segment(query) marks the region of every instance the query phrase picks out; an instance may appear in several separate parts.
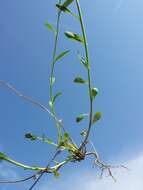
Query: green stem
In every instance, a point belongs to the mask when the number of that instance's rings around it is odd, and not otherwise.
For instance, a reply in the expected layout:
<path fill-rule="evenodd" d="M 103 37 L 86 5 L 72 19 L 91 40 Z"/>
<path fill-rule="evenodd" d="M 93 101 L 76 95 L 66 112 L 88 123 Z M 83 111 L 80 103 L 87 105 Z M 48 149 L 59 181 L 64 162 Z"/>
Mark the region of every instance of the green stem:
<path fill-rule="evenodd" d="M 49 143 L 48 139 L 44 139 L 44 141 L 42 137 L 40 137 L 36 136 L 36 139 L 43 142 L 47 143 L 54 146 L 58 147 L 58 144 L 57 144 L 53 142 L 51 142 Z"/>
<path fill-rule="evenodd" d="M 53 99 L 53 88 L 52 79 L 54 75 L 55 64 L 56 62 L 55 60 L 56 56 L 58 41 L 59 32 L 60 24 L 60 17 L 62 12 L 59 8 L 58 13 L 57 22 L 56 29 L 56 33 L 54 45 L 53 56 L 52 64 L 51 68 L 50 81 L 50 99 L 51 103 Z M 62 128 L 64 132 L 67 132 L 67 130 L 65 130 L 61 123 L 57 118 L 54 105 L 52 103 L 51 111 L 55 118 L 57 131 L 58 133 L 58 143 L 59 145 L 62 139 Z M 62 2 L 62 0 L 59 0 L 59 4 L 58 2 L 59 6 Z M 70 137 L 70 141 L 73 142 L 73 141 Z"/>
<path fill-rule="evenodd" d="M 56 29 L 56 33 L 54 45 L 53 56 L 52 64 L 51 68 L 50 81 L 50 99 L 51 103 L 53 99 L 53 85 L 52 80 L 54 75 L 55 61 L 57 49 L 58 40 L 59 32 L 60 18 L 61 14 L 61 10 L 58 10 L 57 24 Z M 58 133 L 58 140 L 60 143 L 61 137 L 61 127 L 60 123 L 56 121 L 56 125 Z M 54 105 L 52 105 L 51 111 L 56 118 L 56 115 Z M 59 4 L 61 4 L 61 0 L 59 0 Z"/>
<path fill-rule="evenodd" d="M 70 162 L 71 160 L 72 162 L 72 158 L 67 158 L 67 159 L 62 162 L 61 162 L 58 164 L 50 168 L 53 170 L 58 170 L 63 166 Z"/>
<path fill-rule="evenodd" d="M 58 170 L 63 166 L 72 160 L 72 158 L 67 158 L 67 159 L 63 161 L 58 164 L 55 165 L 55 166 L 43 168 L 39 167 L 34 167 L 27 165 L 23 164 L 12 159 L 5 155 L 3 155 L 3 157 L 1 159 L 10 163 L 17 166 L 22 168 L 26 170 L 31 170 L 45 172 L 45 171 L 51 173 L 55 170 Z"/>
<path fill-rule="evenodd" d="M 52 102 L 53 94 L 53 89 L 52 80 L 51 80 L 54 74 L 55 62 L 56 55 L 57 49 L 58 40 L 59 32 L 60 18 L 61 12 L 59 9 L 58 11 L 57 24 L 56 29 L 56 33 L 54 45 L 53 56 L 52 64 L 50 78 L 50 99 Z M 61 4 L 61 1 L 59 1 L 59 4 Z"/>
<path fill-rule="evenodd" d="M 82 14 L 79 2 L 80 1 L 76 0 L 76 3 L 79 16 L 80 23 L 83 36 L 84 42 L 85 53 L 86 57 L 86 61 L 88 65 L 88 85 L 89 95 L 90 109 L 89 107 L 90 111 L 89 118 L 89 123 L 86 136 L 85 137 L 85 138 L 80 147 L 81 148 L 85 145 L 89 136 L 92 124 L 93 107 L 93 104 L 91 90 L 91 72 L 90 68 L 89 57 L 88 48 L 86 35 L 85 31 L 85 27 L 84 27 Z"/>
<path fill-rule="evenodd" d="M 12 164 L 22 168 L 26 170 L 42 171 L 47 171 L 48 172 L 49 170 L 50 173 L 55 170 L 59 170 L 62 166 L 66 164 L 72 160 L 73 159 L 69 158 L 63 161 L 56 165 L 49 168 L 45 167 L 47 168 L 35 167 L 29 166 L 16 161 L 6 156 L 4 159 L 6 161 Z"/>
<path fill-rule="evenodd" d="M 12 159 L 8 157 L 4 157 L 6 158 L 4 160 L 12 164 L 22 168 L 24 169 L 31 170 L 39 171 L 43 171 L 46 169 L 44 168 L 34 167 L 23 164 Z"/>

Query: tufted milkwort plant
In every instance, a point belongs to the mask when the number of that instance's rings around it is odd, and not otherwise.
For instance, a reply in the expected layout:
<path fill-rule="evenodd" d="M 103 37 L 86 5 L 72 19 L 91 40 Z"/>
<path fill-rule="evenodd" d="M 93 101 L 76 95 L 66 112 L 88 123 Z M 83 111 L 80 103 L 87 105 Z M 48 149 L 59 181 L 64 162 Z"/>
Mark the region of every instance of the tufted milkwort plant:
<path fill-rule="evenodd" d="M 33 175 L 23 179 L 15 181 L 1 181 L 0 183 L 19 183 L 24 182 L 29 180 L 33 180 L 33 185 L 28 189 L 30 190 L 34 188 L 34 187 L 44 174 L 51 175 L 49 174 L 54 174 L 55 178 L 60 176 L 60 170 L 66 165 L 70 163 L 72 164 L 80 162 L 91 156 L 94 158 L 94 166 L 98 167 L 101 171 L 101 176 L 103 175 L 104 171 L 115 180 L 114 176 L 112 174 L 112 168 L 119 167 L 108 165 L 101 161 L 93 143 L 90 139 L 90 135 L 93 124 L 94 126 L 101 118 L 103 113 L 99 112 L 93 113 L 93 104 L 96 97 L 98 93 L 98 89 L 92 86 L 91 75 L 91 66 L 89 62 L 89 57 L 88 46 L 84 24 L 81 10 L 79 0 L 64 0 L 62 3 L 62 0 L 59 0 L 55 6 L 57 11 L 57 17 L 56 26 L 54 26 L 48 22 L 45 23 L 46 28 L 52 32 L 54 37 L 54 47 L 52 57 L 49 90 L 50 99 L 49 102 L 49 107 L 43 105 L 39 102 L 23 94 L 10 84 L 0 79 L 0 84 L 6 87 L 22 99 L 30 103 L 48 113 L 54 120 L 57 132 L 57 142 L 53 142 L 53 141 L 45 137 L 37 136 L 31 133 L 24 134 L 26 138 L 32 141 L 36 141 L 36 140 L 48 143 L 55 148 L 55 152 L 51 159 L 45 167 L 36 167 L 23 164 L 14 160 L 4 153 L 0 151 L 0 160 L 8 162 L 18 167 L 24 168 L 26 173 L 28 169 L 34 171 Z M 63 120 L 58 117 L 56 113 L 55 102 L 61 95 L 58 91 L 55 95 L 53 91 L 53 86 L 55 82 L 55 67 L 57 62 L 70 53 L 69 50 L 64 51 L 57 55 L 57 47 L 59 39 L 60 26 L 61 14 L 69 14 L 74 17 L 75 17 L 77 22 L 79 22 L 81 30 L 81 35 L 70 31 L 65 31 L 64 35 L 68 39 L 80 43 L 83 48 L 84 52 L 84 56 L 78 53 L 78 58 L 82 68 L 83 66 L 87 74 L 87 80 L 86 80 L 79 76 L 72 81 L 78 85 L 86 85 L 89 99 L 89 113 L 85 114 L 81 114 L 76 117 L 76 122 L 79 123 L 86 118 L 88 118 L 88 126 L 81 133 L 82 139 L 79 145 L 76 144 L 74 139 L 71 135 L 67 130 L 63 124 Z M 76 13 L 73 13 L 70 9 L 70 4 L 74 4 L 76 8 Z M 93 148 L 93 151 L 88 151 L 88 145 L 91 144 Z M 61 161 L 56 163 L 56 157 L 60 158 L 61 155 Z M 67 155 L 65 159 L 62 158 L 65 151 Z"/>

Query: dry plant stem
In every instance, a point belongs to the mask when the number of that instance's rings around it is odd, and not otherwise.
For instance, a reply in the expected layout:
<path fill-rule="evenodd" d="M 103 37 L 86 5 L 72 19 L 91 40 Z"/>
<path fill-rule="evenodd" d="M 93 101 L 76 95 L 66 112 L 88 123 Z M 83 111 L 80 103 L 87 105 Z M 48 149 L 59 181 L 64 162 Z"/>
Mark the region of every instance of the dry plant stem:
<path fill-rule="evenodd" d="M 90 132 L 92 124 L 93 107 L 93 103 L 91 91 L 91 73 L 89 61 L 88 49 L 87 40 L 86 36 L 85 29 L 83 22 L 83 19 L 81 11 L 80 5 L 78 0 L 76 0 L 76 2 L 79 18 L 81 27 L 84 41 L 84 46 L 85 50 L 86 60 L 88 67 L 88 86 L 89 94 L 90 108 L 89 121 L 88 130 L 87 128 L 87 133 L 84 140 L 81 145 L 80 148 L 81 150 L 87 143 L 87 142 Z"/>
<path fill-rule="evenodd" d="M 54 113 L 50 112 L 48 108 L 39 102 L 30 97 L 23 94 L 14 87 L 14 86 L 7 82 L 2 80 L 0 80 L 0 84 L 12 91 L 14 93 L 21 98 L 26 101 L 29 102 L 35 106 L 40 108 L 41 110 L 49 113 L 49 114 L 56 122 L 57 123 L 62 127 L 65 132 L 67 131 L 67 129 L 66 131 L 62 125 L 62 122 L 56 117 Z M 70 137 L 71 142 L 73 142 L 71 138 Z M 57 146 L 56 143 L 55 146 Z"/>
<path fill-rule="evenodd" d="M 110 176 L 113 180 L 115 182 L 116 182 L 116 178 L 114 176 L 112 172 L 112 169 L 119 168 L 123 168 L 127 170 L 129 169 L 125 166 L 124 165 L 120 165 L 114 166 L 106 164 L 101 161 L 100 162 L 99 156 L 97 152 L 88 152 L 87 151 L 86 156 L 91 156 L 91 155 L 95 157 L 96 159 L 94 161 L 93 166 L 97 166 L 101 171 L 100 179 L 101 178 L 102 178 L 105 171 L 107 171 L 109 177 Z"/>
<path fill-rule="evenodd" d="M 51 113 L 47 107 L 43 105 L 39 102 L 35 100 L 34 100 L 30 97 L 24 95 L 20 92 L 13 86 L 9 83 L 6 82 L 2 80 L 0 80 L 0 84 L 6 87 L 18 96 L 24 100 L 28 102 L 29 102 L 35 106 L 40 108 L 42 110 L 49 113 L 51 117 L 52 117 L 57 121 L 59 120 L 52 114 L 54 113 Z"/>
<path fill-rule="evenodd" d="M 38 174 L 35 174 L 33 175 L 23 179 L 11 181 L 0 181 L 0 184 L 10 184 L 21 183 L 32 179 L 36 179 L 37 175 Z"/>
<path fill-rule="evenodd" d="M 93 156 L 97 159 L 93 162 L 96 163 L 99 159 L 99 157 L 97 153 L 95 152 L 88 152 L 87 151 L 86 156 Z"/>
<path fill-rule="evenodd" d="M 95 157 L 97 159 L 94 160 L 94 164 L 93 165 L 98 167 L 101 171 L 101 173 L 100 177 L 102 178 L 103 174 L 105 170 L 108 172 L 108 176 L 113 177 L 111 178 L 115 181 L 113 182 L 116 182 L 116 180 L 112 173 L 111 169 L 113 168 L 117 168 L 115 165 L 114 167 L 110 165 L 107 165 L 103 163 L 99 160 L 99 157 L 97 153 L 95 152 L 88 152 L 87 151 L 86 156 L 91 156 L 91 155 Z"/>
<path fill-rule="evenodd" d="M 2 80 L 0 80 L 0 84 L 12 91 L 14 93 L 21 98 L 26 101 L 29 102 L 35 106 L 40 108 L 41 110 L 49 113 L 49 114 L 56 122 L 57 123 L 61 126 L 62 126 L 62 124 L 60 120 L 54 115 L 56 114 L 54 114 L 45 106 L 38 101 L 37 101 L 30 97 L 23 94 L 14 87 L 14 86 L 7 82 Z"/>
<path fill-rule="evenodd" d="M 114 166 L 106 164 L 101 161 L 100 160 L 98 153 L 96 150 L 94 145 L 92 141 L 90 140 L 89 142 L 92 146 L 94 151 L 92 152 L 88 152 L 87 151 L 86 156 L 94 156 L 95 158 L 93 165 L 93 166 L 97 166 L 101 171 L 101 173 L 100 177 L 102 178 L 103 174 L 105 170 L 108 172 L 108 176 L 110 176 L 114 181 L 115 183 L 116 181 L 116 180 L 112 173 L 111 169 L 118 168 L 123 168 L 127 170 L 129 169 L 123 165 L 120 165 Z"/>
<path fill-rule="evenodd" d="M 94 143 L 90 140 L 89 141 L 89 142 L 91 145 L 94 151 L 93 151 L 97 156 L 99 158 L 98 152 L 95 147 Z"/>

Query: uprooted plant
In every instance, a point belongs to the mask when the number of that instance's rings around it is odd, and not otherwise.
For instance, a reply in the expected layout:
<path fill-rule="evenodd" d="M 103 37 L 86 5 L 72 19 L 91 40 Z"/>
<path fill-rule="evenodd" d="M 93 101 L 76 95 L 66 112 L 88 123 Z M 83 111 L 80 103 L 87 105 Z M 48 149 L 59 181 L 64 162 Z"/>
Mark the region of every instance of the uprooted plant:
<path fill-rule="evenodd" d="M 59 170 L 65 165 L 69 163 L 73 163 L 82 161 L 86 159 L 87 157 L 92 156 L 94 157 L 94 166 L 101 168 L 101 176 L 105 170 L 115 181 L 114 175 L 113 177 L 111 169 L 112 171 L 113 166 L 105 164 L 101 161 L 99 156 L 92 142 L 89 138 L 91 131 L 92 126 L 96 124 L 100 119 L 102 115 L 100 112 L 93 113 L 93 103 L 98 93 L 98 89 L 92 86 L 91 75 L 91 66 L 89 62 L 89 58 L 88 47 L 85 29 L 81 10 L 79 0 L 66 0 L 63 2 L 59 0 L 58 4 L 56 4 L 57 12 L 57 17 L 56 28 L 48 22 L 45 23 L 45 25 L 49 30 L 53 32 L 54 36 L 54 46 L 52 58 L 50 80 L 50 93 L 49 108 L 48 108 L 40 103 L 25 95 L 20 92 L 14 87 L 10 84 L 0 79 L 0 84 L 6 87 L 13 92 L 18 96 L 24 100 L 38 107 L 49 114 L 55 122 L 57 131 L 57 141 L 56 143 L 48 139 L 44 136 L 40 137 L 33 134 L 29 132 L 24 137 L 32 141 L 38 140 L 49 144 L 55 147 L 55 153 L 52 158 L 49 162 L 46 167 L 40 168 L 42 167 L 34 167 L 23 164 L 14 160 L 10 158 L 4 153 L 0 152 L 0 160 L 6 161 L 12 164 L 27 170 L 32 170 L 36 173 L 24 179 L 15 181 L 4 181 L 0 183 L 18 183 L 33 179 L 34 181 L 33 185 L 28 189 L 31 190 L 44 174 L 54 174 L 57 178 L 59 175 Z M 78 52 L 78 59 L 81 64 L 85 69 L 87 73 L 87 80 L 86 80 L 79 76 L 74 79 L 74 83 L 81 84 L 86 84 L 88 88 L 89 100 L 89 114 L 80 114 L 76 119 L 77 123 L 81 122 L 84 118 L 88 118 L 89 120 L 87 128 L 81 132 L 83 139 L 79 145 L 77 145 L 63 124 L 62 119 L 58 118 L 55 107 L 55 100 L 62 94 L 58 92 L 54 96 L 53 90 L 53 86 L 55 81 L 54 72 L 55 67 L 57 62 L 69 53 L 69 50 L 64 51 L 57 55 L 57 47 L 59 36 L 61 14 L 70 14 L 75 17 L 80 24 L 81 30 L 81 35 L 68 31 L 64 32 L 64 36 L 79 43 L 83 46 L 85 53 L 84 57 Z M 67 157 L 62 161 L 57 163 L 56 158 L 60 156 L 65 150 L 68 154 Z M 72 12 L 69 8 L 70 5 L 75 3 L 77 12 L 76 14 Z M 92 152 L 88 151 L 87 144 L 91 144 L 93 148 Z"/>

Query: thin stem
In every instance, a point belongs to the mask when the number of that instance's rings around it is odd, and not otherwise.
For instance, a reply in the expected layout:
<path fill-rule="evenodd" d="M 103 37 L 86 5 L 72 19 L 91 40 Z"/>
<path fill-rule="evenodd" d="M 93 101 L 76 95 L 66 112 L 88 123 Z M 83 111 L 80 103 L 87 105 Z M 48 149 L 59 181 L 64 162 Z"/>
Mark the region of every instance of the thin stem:
<path fill-rule="evenodd" d="M 58 12 L 57 21 L 56 29 L 56 33 L 54 45 L 53 56 L 51 71 L 50 78 L 50 102 L 52 102 L 53 98 L 53 88 L 52 79 L 54 75 L 55 63 L 56 63 L 55 61 L 57 49 L 58 41 L 59 34 L 60 24 L 60 17 L 62 12 L 59 8 Z M 68 133 L 66 129 L 65 131 L 65 129 L 61 122 L 58 121 L 60 120 L 56 120 L 56 125 L 58 132 L 58 143 L 60 143 L 61 139 L 61 135 L 62 131 L 61 131 L 63 128 L 63 131 Z M 52 105 L 51 111 L 55 118 L 57 118 L 54 105 Z M 58 4 L 60 5 L 62 2 L 63 1 L 59 0 Z M 70 136 L 70 140 L 73 144 L 73 141 L 71 137 Z"/>
<path fill-rule="evenodd" d="M 50 102 L 54 101 L 53 100 L 53 81 L 54 73 L 55 63 L 56 63 L 55 61 L 57 49 L 58 42 L 59 30 L 60 22 L 61 10 L 58 10 L 57 22 L 56 29 L 56 33 L 53 52 L 53 57 L 51 69 L 50 80 Z M 56 125 L 58 133 L 58 140 L 60 143 L 61 135 L 61 124 L 58 122 L 56 122 Z M 51 110 L 52 114 L 56 117 L 56 115 L 54 105 L 52 105 Z M 59 0 L 59 4 L 61 4 L 61 0 Z"/>
<path fill-rule="evenodd" d="M 37 175 L 38 174 L 35 174 L 33 175 L 23 179 L 17 180 L 10 181 L 12 180 L 8 181 L 0 181 L 0 184 L 10 184 L 21 183 L 27 181 L 31 179 L 35 179 Z"/>
<path fill-rule="evenodd" d="M 72 158 L 67 158 L 67 159 L 60 163 L 54 167 L 56 169 L 54 170 L 59 170 L 61 167 L 65 165 L 71 161 L 72 161 Z"/>
<path fill-rule="evenodd" d="M 56 55 L 57 49 L 58 40 L 59 32 L 60 18 L 61 14 L 61 10 L 58 10 L 57 24 L 56 27 L 56 33 L 54 45 L 53 56 L 52 64 L 50 78 L 50 99 L 52 102 L 53 94 L 53 88 L 52 79 L 54 74 L 55 62 Z M 59 4 L 61 4 L 61 0 L 59 0 Z"/>
<path fill-rule="evenodd" d="M 56 121 L 57 119 L 52 112 L 51 113 L 47 107 L 43 105 L 39 102 L 35 100 L 30 97 L 26 96 L 19 91 L 13 86 L 9 83 L 6 82 L 2 80 L 0 80 L 0 84 L 6 87 L 18 96 L 24 100 L 28 102 L 29 102 L 35 106 L 39 107 L 40 109 L 44 111 L 49 113 L 51 117 L 53 117 Z"/>
<path fill-rule="evenodd" d="M 35 167 L 29 166 L 16 161 L 8 157 L 5 157 L 4 160 L 12 164 L 27 170 L 31 170 L 40 171 L 45 171 L 45 168 Z M 48 173 L 48 170 L 47 171 Z"/>
<path fill-rule="evenodd" d="M 56 151 L 54 155 L 47 165 L 45 169 L 45 171 L 41 171 L 40 175 L 39 176 L 36 180 L 28 190 L 32 190 L 34 187 L 42 177 L 47 169 L 51 166 L 50 165 L 54 160 L 60 153 L 61 151 L 60 152 L 57 148 Z"/>
<path fill-rule="evenodd" d="M 85 27 L 84 27 L 82 14 L 79 2 L 80 1 L 76 0 L 76 3 L 79 16 L 80 23 L 83 36 L 84 42 L 85 53 L 86 57 L 86 61 L 88 66 L 87 71 L 88 69 L 88 82 L 89 98 L 89 103 L 90 101 L 89 105 L 90 103 L 89 107 L 90 106 L 89 110 L 90 108 L 89 119 L 89 123 L 86 136 L 85 137 L 85 138 L 80 147 L 80 149 L 85 145 L 89 136 L 92 124 L 93 107 L 93 104 L 91 90 L 91 72 L 90 68 L 89 57 L 88 48 L 86 35 L 85 31 Z"/>
<path fill-rule="evenodd" d="M 36 140 L 37 140 L 47 143 L 56 147 L 58 147 L 58 144 L 57 144 L 53 142 L 50 142 L 50 144 L 48 139 L 36 136 Z"/>

